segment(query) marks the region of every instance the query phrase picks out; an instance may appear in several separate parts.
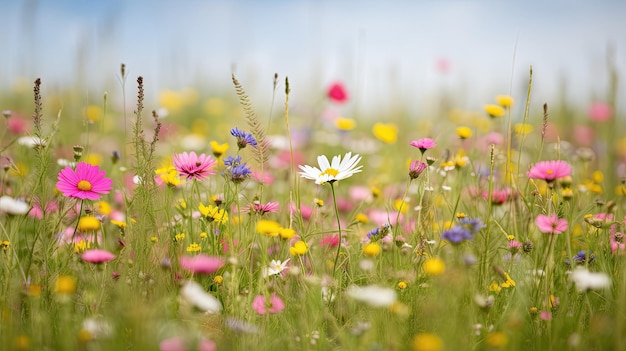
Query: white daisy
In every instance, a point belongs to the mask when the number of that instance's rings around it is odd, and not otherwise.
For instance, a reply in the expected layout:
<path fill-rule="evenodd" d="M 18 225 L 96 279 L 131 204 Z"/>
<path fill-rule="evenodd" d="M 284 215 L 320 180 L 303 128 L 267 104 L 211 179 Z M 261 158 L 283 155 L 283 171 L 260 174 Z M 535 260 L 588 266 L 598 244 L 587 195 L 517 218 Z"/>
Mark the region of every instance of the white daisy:
<path fill-rule="evenodd" d="M 373 307 L 389 307 L 396 301 L 397 297 L 396 293 L 393 289 L 382 287 L 376 285 L 362 286 L 351 285 L 346 291 L 347 295 L 354 299 L 365 303 Z"/>
<path fill-rule="evenodd" d="M 181 296 L 187 301 L 199 309 L 205 312 L 210 314 L 214 314 L 218 313 L 222 310 L 222 306 L 220 302 L 217 298 L 205 291 L 203 287 L 199 284 L 193 281 L 187 281 L 183 286 L 180 292 Z"/>
<path fill-rule="evenodd" d="M 291 259 L 288 259 L 283 262 L 279 260 L 271 260 L 269 267 L 264 268 L 263 271 L 263 275 L 264 277 L 281 274 L 286 268 L 287 270 L 287 265 L 290 260 Z"/>
<path fill-rule="evenodd" d="M 330 183 L 351 177 L 352 175 L 361 171 L 362 166 L 356 167 L 361 158 L 358 154 L 352 156 L 351 152 L 349 152 L 344 155 L 343 161 L 340 155 L 334 156 L 331 163 L 325 155 L 318 156 L 318 160 L 319 168 L 306 165 L 299 165 L 299 168 L 303 171 L 299 174 L 304 178 L 315 180 L 316 184 Z"/>
<path fill-rule="evenodd" d="M 611 286 L 611 280 L 609 276 L 605 273 L 601 272 L 591 272 L 584 268 L 579 267 L 572 272 L 570 276 L 570 280 L 573 281 L 580 292 L 584 292 L 590 290 L 608 288 Z"/>
<path fill-rule="evenodd" d="M 0 199 L 0 212 L 5 212 L 12 215 L 21 215 L 25 214 L 29 212 L 29 206 L 26 202 L 19 200 L 14 199 L 8 196 L 2 196 Z"/>

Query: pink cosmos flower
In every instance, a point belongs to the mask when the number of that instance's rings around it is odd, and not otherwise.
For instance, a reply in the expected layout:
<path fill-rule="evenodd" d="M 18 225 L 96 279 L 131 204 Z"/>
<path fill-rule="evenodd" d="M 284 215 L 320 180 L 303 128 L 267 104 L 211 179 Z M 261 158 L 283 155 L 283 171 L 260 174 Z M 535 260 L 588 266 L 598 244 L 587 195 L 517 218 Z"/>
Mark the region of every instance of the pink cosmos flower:
<path fill-rule="evenodd" d="M 528 178 L 535 179 L 541 179 L 550 182 L 554 181 L 556 178 L 560 178 L 565 177 L 571 175 L 572 170 L 570 165 L 566 162 L 561 160 L 553 160 L 549 161 L 541 161 L 532 166 L 530 170 L 527 174 Z"/>
<path fill-rule="evenodd" d="M 173 161 L 174 166 L 181 176 L 183 176 L 189 179 L 197 179 L 201 181 L 205 180 L 207 177 L 216 173 L 213 167 L 216 163 L 216 161 L 212 156 L 204 154 L 204 153 L 198 156 L 193 150 L 191 153 L 184 152 L 181 154 L 174 154 Z"/>
<path fill-rule="evenodd" d="M 281 312 L 285 307 L 283 300 L 274 293 L 272 293 L 268 302 L 264 295 L 258 295 L 254 300 L 252 306 L 255 311 L 259 314 L 273 313 L 272 314 Z"/>
<path fill-rule="evenodd" d="M 599 102 L 594 102 L 590 107 L 588 111 L 589 116 L 592 121 L 599 122 L 604 122 L 610 120 L 612 116 L 613 112 L 611 106 L 605 103 Z"/>
<path fill-rule="evenodd" d="M 409 170 L 409 176 L 411 179 L 415 179 L 419 177 L 428 166 L 427 164 L 421 161 L 417 160 L 413 160 L 410 165 Z"/>
<path fill-rule="evenodd" d="M 159 350 L 162 351 L 186 351 L 187 349 L 184 342 L 182 338 L 178 337 L 171 337 L 160 342 L 159 346 Z"/>
<path fill-rule="evenodd" d="M 415 147 L 419 149 L 423 153 L 427 150 L 436 146 L 436 144 L 434 140 L 430 138 L 421 138 L 423 139 L 414 140 L 410 142 L 410 145 Z"/>
<path fill-rule="evenodd" d="M 568 229 L 568 223 L 566 219 L 559 219 L 556 214 L 549 216 L 539 214 L 535 221 L 537 226 L 542 233 L 551 234 L 560 234 Z"/>
<path fill-rule="evenodd" d="M 82 259 L 87 262 L 96 264 L 108 262 L 114 259 L 116 256 L 112 253 L 108 251 L 99 249 L 91 249 L 93 250 L 88 250 L 84 252 L 81 256 Z"/>
<path fill-rule="evenodd" d="M 182 256 L 179 260 L 179 262 L 183 268 L 196 274 L 211 274 L 215 272 L 219 269 L 225 264 L 224 260 L 218 257 L 212 257 L 204 254 L 200 254 L 195 256 Z"/>
<path fill-rule="evenodd" d="M 330 86 L 327 93 L 330 100 L 336 103 L 343 103 L 347 102 L 348 98 L 348 94 L 346 89 L 344 85 L 343 84 L 339 82 L 335 82 Z"/>
<path fill-rule="evenodd" d="M 97 200 L 101 198 L 103 194 L 107 194 L 111 189 L 112 180 L 105 177 L 105 171 L 99 169 L 99 167 L 84 162 L 80 162 L 76 166 L 75 170 L 68 166 L 59 172 L 56 187 L 62 192 L 64 196 L 84 200 L 84 199 Z"/>
<path fill-rule="evenodd" d="M 249 213 L 252 212 L 262 215 L 266 213 L 275 213 L 279 212 L 279 203 L 277 202 L 269 202 L 265 204 L 262 204 L 258 201 L 254 201 L 254 202 L 248 205 L 248 207 L 242 209 L 241 212 Z"/>

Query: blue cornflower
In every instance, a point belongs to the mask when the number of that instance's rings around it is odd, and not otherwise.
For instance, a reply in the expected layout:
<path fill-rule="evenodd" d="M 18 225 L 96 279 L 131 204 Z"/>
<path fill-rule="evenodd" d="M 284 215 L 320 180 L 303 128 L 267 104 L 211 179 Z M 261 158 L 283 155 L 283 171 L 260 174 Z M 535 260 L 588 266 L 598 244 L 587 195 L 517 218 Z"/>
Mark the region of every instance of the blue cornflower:
<path fill-rule="evenodd" d="M 235 156 L 237 157 L 229 156 L 224 159 L 224 165 L 228 167 L 235 166 L 240 164 L 242 160 L 241 156 Z"/>
<path fill-rule="evenodd" d="M 441 238 L 446 240 L 455 245 L 459 244 L 466 240 L 473 240 L 473 235 L 469 230 L 464 227 L 460 226 L 455 226 L 450 229 L 445 231 L 441 234 Z"/>
<path fill-rule="evenodd" d="M 584 265 L 587 261 L 587 255 L 585 250 L 581 250 L 572 258 L 575 263 L 579 265 Z M 597 256 L 593 255 L 593 251 L 589 250 L 589 263 L 592 263 L 593 261 L 596 257 Z M 571 265 L 570 260 L 566 260 L 566 263 L 569 267 L 570 263 Z"/>
<path fill-rule="evenodd" d="M 478 232 L 478 231 L 486 226 L 482 221 L 481 219 L 477 218 L 461 218 L 459 221 L 460 225 L 469 231 L 472 235 Z"/>
<path fill-rule="evenodd" d="M 237 165 L 230 167 L 228 173 L 230 178 L 233 182 L 237 183 L 241 182 L 250 176 L 252 172 L 251 171 L 246 163 L 242 163 Z"/>
<path fill-rule="evenodd" d="M 257 142 L 255 138 L 250 134 L 240 130 L 236 127 L 230 130 L 231 135 L 237 138 L 237 144 L 240 150 L 241 149 L 242 149 L 249 145 L 256 147 L 257 146 Z"/>

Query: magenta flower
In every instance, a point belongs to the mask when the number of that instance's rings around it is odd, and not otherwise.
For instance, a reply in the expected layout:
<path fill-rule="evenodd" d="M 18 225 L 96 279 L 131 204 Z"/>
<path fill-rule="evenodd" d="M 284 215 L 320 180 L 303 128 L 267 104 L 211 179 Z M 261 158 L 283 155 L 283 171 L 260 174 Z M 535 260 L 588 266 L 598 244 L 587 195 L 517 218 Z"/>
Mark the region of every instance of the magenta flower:
<path fill-rule="evenodd" d="M 248 207 L 242 209 L 242 212 L 249 213 L 251 212 L 256 213 L 262 215 L 266 213 L 275 213 L 279 212 L 279 203 L 277 202 L 269 202 L 265 204 L 262 204 L 258 201 L 254 201 L 254 202 L 248 205 Z"/>
<path fill-rule="evenodd" d="M 116 256 L 112 253 L 108 251 L 99 249 L 91 249 L 93 250 L 88 250 L 84 252 L 81 256 L 82 259 L 87 262 L 96 264 L 108 262 L 114 259 Z"/>
<path fill-rule="evenodd" d="M 608 104 L 600 102 L 596 102 L 591 105 L 588 111 L 589 116 L 592 121 L 599 122 L 604 122 L 610 120 L 613 114 L 612 107 Z"/>
<path fill-rule="evenodd" d="M 414 140 L 410 142 L 410 145 L 415 147 L 419 149 L 423 153 L 427 150 L 432 148 L 436 146 L 436 144 L 434 140 L 430 138 L 421 138 L 423 139 Z"/>
<path fill-rule="evenodd" d="M 541 161 L 532 166 L 530 170 L 527 174 L 528 177 L 532 179 L 541 179 L 550 182 L 554 181 L 556 178 L 560 178 L 565 177 L 571 175 L 572 170 L 570 165 L 566 162 L 561 160 L 554 160 L 550 161 Z"/>
<path fill-rule="evenodd" d="M 193 151 L 190 153 L 184 152 L 181 154 L 175 154 L 173 161 L 174 166 L 181 176 L 183 176 L 189 179 L 197 179 L 201 181 L 205 180 L 207 177 L 216 173 L 213 167 L 216 163 L 216 161 L 212 156 L 208 156 L 204 153 L 198 156 Z"/>
<path fill-rule="evenodd" d="M 111 189 L 112 180 L 105 177 L 105 171 L 99 169 L 99 167 L 84 162 L 80 162 L 76 166 L 75 170 L 68 166 L 59 172 L 56 187 L 62 192 L 64 196 L 84 200 L 84 199 L 97 200 L 101 198 L 103 194 L 107 194 Z"/>
<path fill-rule="evenodd" d="M 331 85 L 328 90 L 328 96 L 330 100 L 336 103 L 343 103 L 347 102 L 348 98 L 348 94 L 346 89 L 344 85 L 339 82 L 338 82 L 331 84 Z"/>
<path fill-rule="evenodd" d="M 558 218 L 556 214 L 549 216 L 539 214 L 536 219 L 536 224 L 539 229 L 542 233 L 551 234 L 560 234 L 568 229 L 568 223 L 566 219 L 562 219 Z"/>
<path fill-rule="evenodd" d="M 427 164 L 421 161 L 415 160 L 413 160 L 410 165 L 409 170 L 409 175 L 411 179 L 415 179 L 419 177 L 428 166 Z"/>
<path fill-rule="evenodd" d="M 274 293 L 272 293 L 268 301 L 263 295 L 257 295 L 252 304 L 253 309 L 259 314 L 273 313 L 272 314 L 281 312 L 285 307 L 283 300 Z"/>
<path fill-rule="evenodd" d="M 211 274 L 215 272 L 219 269 L 225 264 L 224 260 L 218 257 L 214 257 L 208 256 L 204 254 L 200 254 L 196 256 L 184 256 L 179 259 L 179 261 L 182 267 L 183 268 L 196 274 Z"/>
<path fill-rule="evenodd" d="M 171 337 L 160 342 L 159 346 L 159 350 L 162 351 L 186 351 L 187 349 L 183 339 L 179 337 Z"/>

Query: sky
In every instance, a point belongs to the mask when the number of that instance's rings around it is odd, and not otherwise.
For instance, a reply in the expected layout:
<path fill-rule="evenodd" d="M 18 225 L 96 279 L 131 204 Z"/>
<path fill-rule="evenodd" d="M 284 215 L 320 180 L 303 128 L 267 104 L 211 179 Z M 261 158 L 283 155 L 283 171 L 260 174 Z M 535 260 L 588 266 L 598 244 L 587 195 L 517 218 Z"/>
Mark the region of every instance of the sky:
<path fill-rule="evenodd" d="M 119 0 L 97 1 L 71 0 L 0 0 L 0 13 L 4 14 L 3 28 L 0 32 L 0 89 L 9 86 L 19 79 L 31 81 L 38 77 L 52 86 L 79 82 L 94 89 L 117 83 L 121 62 L 127 64 L 129 76 L 143 75 L 151 93 L 166 89 L 202 86 L 217 91 L 231 87 L 230 76 L 233 71 L 252 96 L 268 100 L 273 75 L 289 76 L 295 98 L 305 99 L 334 81 L 344 81 L 360 104 L 388 105 L 399 99 L 423 106 L 441 90 L 457 94 L 460 104 L 470 107 L 480 106 L 496 94 L 511 93 L 519 99 L 524 99 L 529 76 L 529 66 L 533 66 L 533 96 L 552 101 L 564 93 L 574 104 L 603 99 L 607 89 L 607 52 L 612 52 L 619 72 L 625 71 L 626 25 L 622 18 L 626 12 L 626 1 L 539 1 L 398 1 L 333 1 L 327 0 L 201 1 Z"/>

